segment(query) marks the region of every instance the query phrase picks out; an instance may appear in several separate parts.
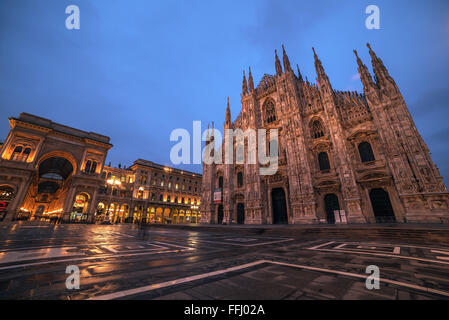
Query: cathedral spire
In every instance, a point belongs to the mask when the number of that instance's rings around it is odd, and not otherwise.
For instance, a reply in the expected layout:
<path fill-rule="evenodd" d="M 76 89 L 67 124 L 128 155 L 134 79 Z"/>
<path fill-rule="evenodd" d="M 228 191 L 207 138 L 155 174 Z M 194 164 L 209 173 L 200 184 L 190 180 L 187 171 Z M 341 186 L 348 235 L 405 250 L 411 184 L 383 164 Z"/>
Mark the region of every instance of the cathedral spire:
<path fill-rule="evenodd" d="M 245 72 L 243 69 L 243 77 L 242 90 L 242 94 L 245 95 L 248 93 L 248 89 L 247 82 L 245 74 Z"/>
<path fill-rule="evenodd" d="M 318 77 L 322 76 L 320 75 L 325 75 L 325 72 L 321 61 L 318 57 L 314 48 L 312 48 L 314 54 L 315 66 Z"/>
<path fill-rule="evenodd" d="M 286 73 L 288 71 L 293 72 L 291 67 L 289 59 L 287 53 L 286 53 L 284 45 L 282 45 L 283 53 L 283 59 L 284 69 Z"/>
<path fill-rule="evenodd" d="M 358 68 L 358 72 L 360 76 L 360 78 L 366 91 L 368 88 L 373 87 L 374 87 L 374 82 L 370 73 L 369 72 L 367 67 L 363 63 L 359 57 L 357 52 L 358 51 L 354 50 L 354 53 L 357 59 Z"/>
<path fill-rule="evenodd" d="M 377 85 L 378 83 L 379 88 L 388 90 L 389 92 L 390 88 L 394 93 L 394 91 L 398 91 L 397 87 L 394 81 L 390 75 L 382 60 L 378 57 L 372 49 L 369 43 L 367 43 L 367 45 L 372 61 L 372 65 L 373 69 L 376 79 Z"/>
<path fill-rule="evenodd" d="M 318 57 L 314 48 L 312 48 L 314 55 L 316 72 L 318 77 L 318 80 L 319 82 L 324 81 L 330 85 L 329 79 L 328 78 L 326 74 L 323 66 L 321 61 Z"/>
<path fill-rule="evenodd" d="M 251 71 L 251 67 L 249 67 L 249 77 L 248 79 L 249 91 L 251 94 L 254 90 L 254 83 Z"/>
<path fill-rule="evenodd" d="M 281 75 L 283 73 L 281 64 L 279 58 L 277 54 L 277 50 L 275 50 L 275 65 L 276 73 L 277 75 Z"/>
<path fill-rule="evenodd" d="M 227 99 L 226 117 L 225 127 L 230 128 L 231 124 L 231 112 L 230 108 L 229 97 Z"/>
<path fill-rule="evenodd" d="M 299 67 L 298 63 L 297 66 L 298 78 L 302 83 L 303 81 L 303 80 Z"/>

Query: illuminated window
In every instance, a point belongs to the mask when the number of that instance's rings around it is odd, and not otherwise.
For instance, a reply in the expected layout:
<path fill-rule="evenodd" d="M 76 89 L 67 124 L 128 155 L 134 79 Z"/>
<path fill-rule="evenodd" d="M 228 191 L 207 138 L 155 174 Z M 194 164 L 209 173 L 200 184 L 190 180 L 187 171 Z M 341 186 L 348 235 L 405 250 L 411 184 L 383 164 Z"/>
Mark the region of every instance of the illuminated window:
<path fill-rule="evenodd" d="M 96 171 L 97 166 L 97 162 L 95 160 L 94 162 L 93 160 L 92 165 L 90 172 L 93 173 L 97 172 Z"/>
<path fill-rule="evenodd" d="M 25 148 L 25 149 L 21 146 L 17 146 L 14 150 L 12 155 L 10 159 L 11 160 L 15 161 L 26 162 L 31 152 L 31 148 Z"/>

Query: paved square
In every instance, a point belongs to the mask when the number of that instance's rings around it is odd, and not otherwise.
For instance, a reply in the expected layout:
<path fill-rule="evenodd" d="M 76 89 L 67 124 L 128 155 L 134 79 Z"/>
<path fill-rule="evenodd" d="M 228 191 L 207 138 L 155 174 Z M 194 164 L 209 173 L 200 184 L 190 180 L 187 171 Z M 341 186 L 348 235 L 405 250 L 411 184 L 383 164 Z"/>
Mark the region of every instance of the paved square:
<path fill-rule="evenodd" d="M 0 235 L 0 299 L 214 299 L 449 299 L 449 247 L 439 246 L 424 246 L 384 242 L 328 240 L 267 236 L 240 233 L 236 235 L 226 233 L 155 228 L 149 228 L 145 235 L 134 225 L 50 225 L 34 226 L 17 224 L 2 228 Z M 80 269 L 80 290 L 68 290 L 65 285 L 67 277 L 66 267 L 74 264 Z M 380 290 L 368 290 L 364 284 L 369 275 L 365 269 L 371 265 L 378 266 L 380 271 Z"/>

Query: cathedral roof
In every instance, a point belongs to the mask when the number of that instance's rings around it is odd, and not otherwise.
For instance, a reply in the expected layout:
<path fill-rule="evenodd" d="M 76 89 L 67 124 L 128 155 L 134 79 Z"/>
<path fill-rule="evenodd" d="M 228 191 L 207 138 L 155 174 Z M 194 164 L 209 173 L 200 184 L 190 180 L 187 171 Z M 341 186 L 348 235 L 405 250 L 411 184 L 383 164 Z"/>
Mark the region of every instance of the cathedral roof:
<path fill-rule="evenodd" d="M 264 74 L 256 89 L 256 91 L 262 90 L 262 91 L 267 89 L 275 84 L 275 77 L 272 75 L 268 74 Z"/>

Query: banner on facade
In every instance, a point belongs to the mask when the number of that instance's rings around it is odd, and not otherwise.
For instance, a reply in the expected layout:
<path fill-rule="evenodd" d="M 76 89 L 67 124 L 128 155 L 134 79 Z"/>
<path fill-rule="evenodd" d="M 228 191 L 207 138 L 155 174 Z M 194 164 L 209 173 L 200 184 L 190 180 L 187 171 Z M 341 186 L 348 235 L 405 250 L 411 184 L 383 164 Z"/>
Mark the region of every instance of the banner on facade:
<path fill-rule="evenodd" d="M 214 203 L 222 203 L 222 191 L 220 190 L 216 190 L 213 197 Z"/>

